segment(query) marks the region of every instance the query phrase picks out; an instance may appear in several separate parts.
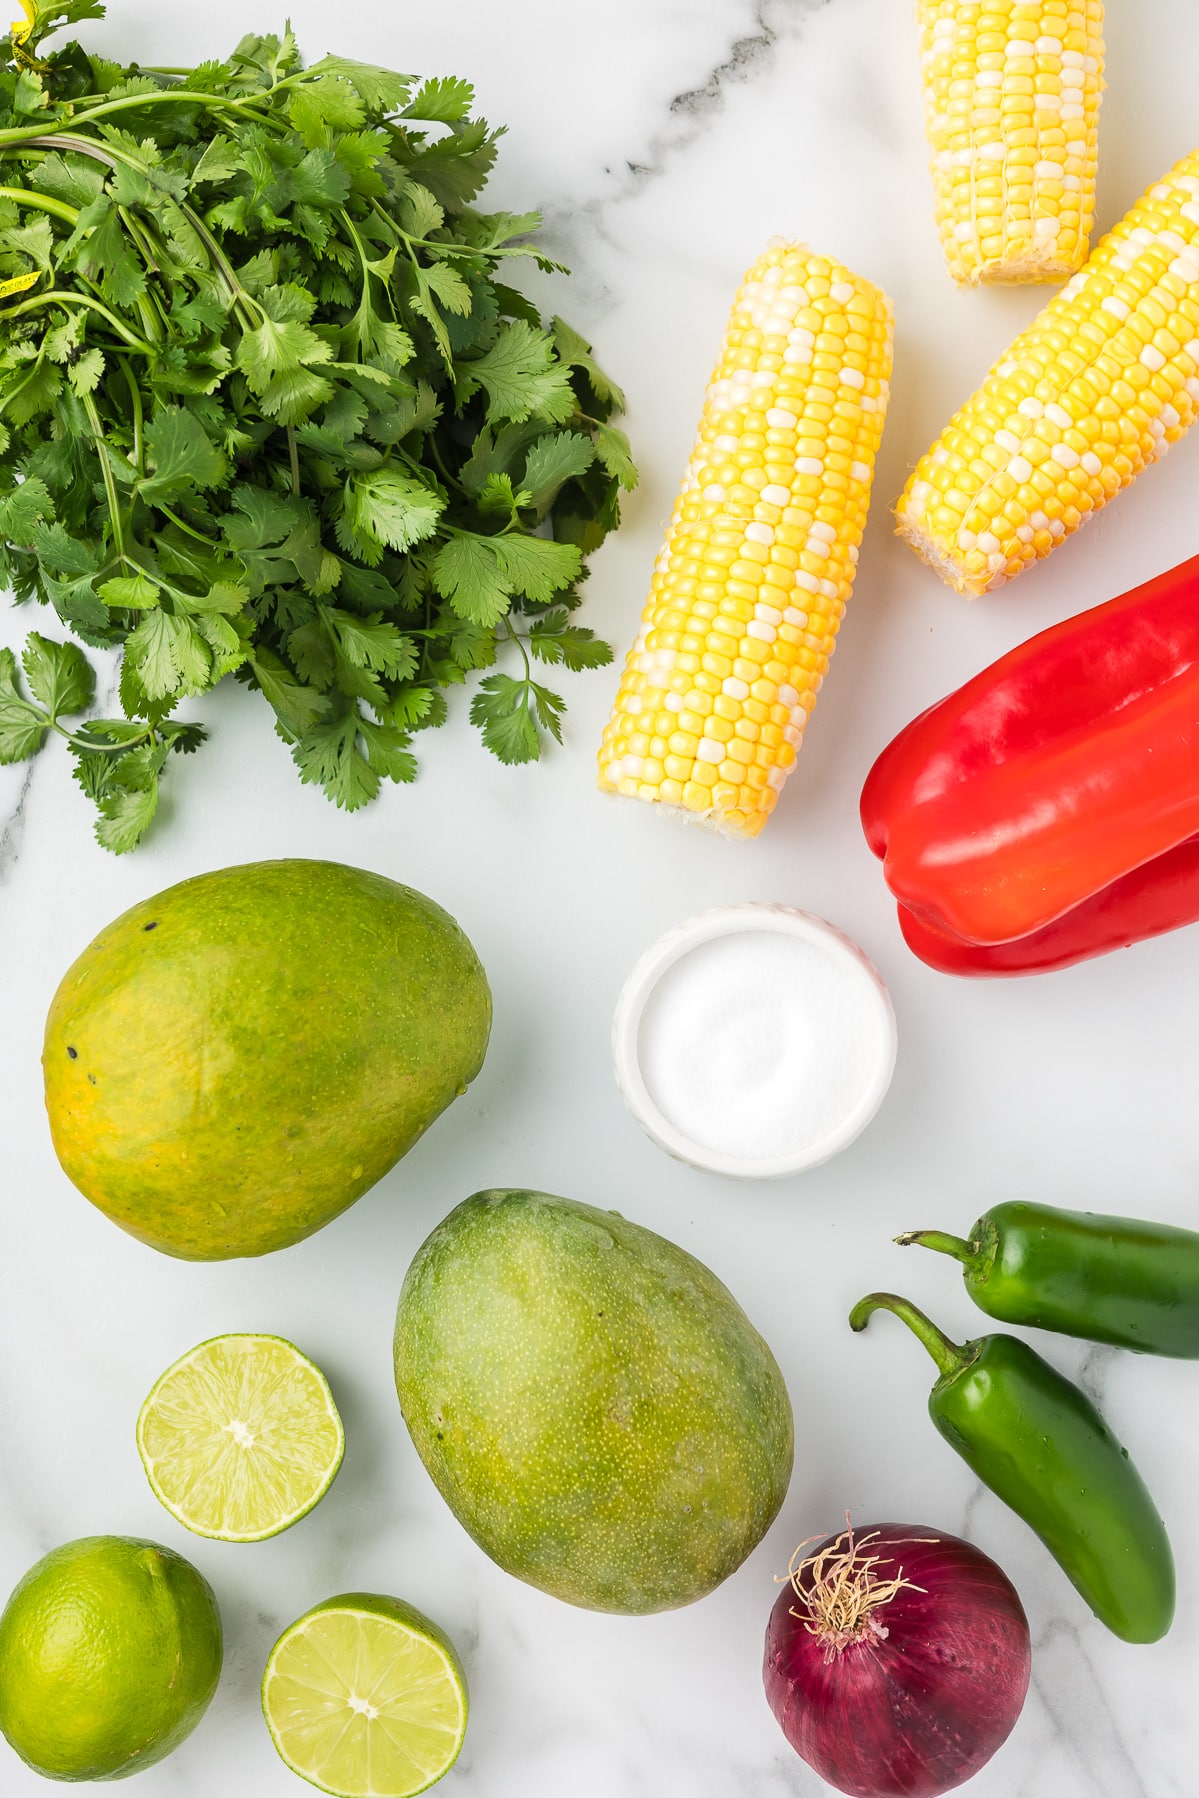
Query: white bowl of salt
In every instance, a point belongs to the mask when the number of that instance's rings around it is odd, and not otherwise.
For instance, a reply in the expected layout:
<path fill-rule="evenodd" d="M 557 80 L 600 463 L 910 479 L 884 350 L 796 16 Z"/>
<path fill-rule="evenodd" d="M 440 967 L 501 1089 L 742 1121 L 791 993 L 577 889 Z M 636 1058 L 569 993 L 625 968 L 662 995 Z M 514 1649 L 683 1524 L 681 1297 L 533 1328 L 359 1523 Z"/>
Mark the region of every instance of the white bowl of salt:
<path fill-rule="evenodd" d="M 851 1143 L 873 1118 L 891 1082 L 897 1047 L 896 1021 L 887 990 L 870 961 L 851 940 L 821 918 L 777 904 L 747 903 L 718 908 L 694 917 L 660 938 L 636 964 L 619 997 L 613 1028 L 614 1067 L 621 1093 L 648 1135 L 670 1154 L 699 1168 L 736 1178 L 777 1178 L 820 1165 Z"/>

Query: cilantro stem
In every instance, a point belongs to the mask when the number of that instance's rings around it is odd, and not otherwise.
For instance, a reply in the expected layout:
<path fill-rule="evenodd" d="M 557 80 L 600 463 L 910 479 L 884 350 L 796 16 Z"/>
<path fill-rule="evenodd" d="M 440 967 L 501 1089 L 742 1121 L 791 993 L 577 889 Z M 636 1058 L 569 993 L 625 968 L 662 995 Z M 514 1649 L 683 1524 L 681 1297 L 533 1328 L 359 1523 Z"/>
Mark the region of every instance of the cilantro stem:
<path fill-rule="evenodd" d="M 139 295 L 136 302 L 138 313 L 148 337 L 153 341 L 162 341 L 163 334 L 162 322 L 156 304 L 144 293 Z"/>
<path fill-rule="evenodd" d="M 214 267 L 227 289 L 233 302 L 255 322 L 261 326 L 267 316 L 264 310 L 242 285 L 218 243 L 200 217 L 189 206 L 181 206 L 181 210 L 208 250 Z M 257 320 L 253 320 L 253 314 L 257 314 Z"/>
<path fill-rule="evenodd" d="M 53 729 L 69 743 L 83 751 L 90 753 L 109 754 L 119 754 L 143 742 L 155 740 L 154 728 L 149 726 L 137 736 L 117 743 L 93 742 L 61 725 L 56 718 L 51 718 L 47 721 Z"/>
<path fill-rule="evenodd" d="M 133 414 L 133 459 L 139 477 L 144 474 L 144 444 L 143 440 L 144 408 L 141 393 L 125 358 L 118 358 L 129 390 Z"/>
<path fill-rule="evenodd" d="M 113 543 L 118 554 L 125 557 L 125 547 L 123 522 L 112 468 L 108 458 L 104 429 L 92 394 L 82 396 L 82 402 L 95 440 L 103 477 L 113 533 Z"/>
<path fill-rule="evenodd" d="M 149 271 L 161 277 L 163 272 L 159 256 L 164 253 L 160 244 L 156 244 L 151 230 L 126 207 L 118 207 L 117 211 L 127 233 Z M 148 338 L 157 344 L 163 340 L 168 323 L 154 289 L 148 288 L 136 296 L 135 304 Z"/>
<path fill-rule="evenodd" d="M 301 494 L 301 475 L 297 441 L 294 427 L 289 424 L 286 428 L 286 435 L 288 444 L 290 464 L 292 491 L 294 496 L 298 498 Z"/>
<path fill-rule="evenodd" d="M 0 187 L 0 199 L 50 214 L 73 226 L 77 226 L 80 215 L 76 209 L 63 202 L 32 189 L 5 187 Z"/>
<path fill-rule="evenodd" d="M 430 432 L 424 441 L 444 481 L 459 492 L 466 495 L 468 490 L 460 479 L 450 473 L 445 464 L 440 447 L 434 434 Z M 402 456 L 419 476 L 420 472 L 419 463 L 401 451 Z"/>
<path fill-rule="evenodd" d="M 503 640 L 513 643 L 519 648 L 525 667 L 526 683 L 527 687 L 531 686 L 533 679 L 533 671 L 529 655 L 525 646 L 525 640 L 523 636 L 512 629 L 510 618 L 506 616 L 502 621 L 504 632 Z"/>
<path fill-rule="evenodd" d="M 261 324 L 266 315 L 240 283 L 232 266 L 200 216 L 185 202 L 177 202 L 181 213 L 203 243 L 232 301 L 247 312 L 252 308 Z M 99 145 L 87 138 L 64 134 L 42 134 L 20 138 L 30 146 L 66 149 L 90 157 L 113 170 L 121 163 L 144 176 L 148 167 L 137 158 L 111 144 Z M 0 132 L 0 156 L 14 134 Z M 86 115 L 82 115 L 71 122 L 80 123 Z"/>
<path fill-rule="evenodd" d="M 148 356 L 153 354 L 153 348 L 130 331 L 112 311 L 100 301 L 90 296 L 55 289 L 48 293 L 37 295 L 0 313 L 0 320 L 12 319 L 30 311 L 56 305 L 76 305 L 85 307 L 100 313 L 131 349 Z"/>
<path fill-rule="evenodd" d="M 376 198 L 371 198 L 370 203 L 370 208 L 373 214 L 383 223 L 387 226 L 389 231 L 397 241 L 402 239 L 406 245 L 410 246 L 415 241 L 407 236 L 397 222 L 385 209 Z"/>
<path fill-rule="evenodd" d="M 191 104 L 202 108 L 213 107 L 246 116 L 256 122 L 278 129 L 285 129 L 282 121 L 257 111 L 250 103 L 188 89 L 166 89 L 150 95 L 142 94 L 111 100 L 74 115 L 71 121 L 74 126 L 85 125 L 120 112 L 165 104 Z M 32 141 L 41 129 L 39 125 L 24 131 L 11 130 L 0 132 L 0 146 Z"/>
<path fill-rule="evenodd" d="M 113 170 L 121 159 L 129 165 L 144 171 L 143 165 L 138 164 L 135 159 L 107 147 L 102 147 L 85 138 L 77 138 L 61 133 L 48 134 L 39 126 L 34 135 L 23 137 L 20 141 L 27 148 L 65 149 L 90 156 Z M 13 134 L 0 132 L 0 154 L 10 147 L 7 141 Z"/>
<path fill-rule="evenodd" d="M 119 206 L 116 210 L 128 234 L 137 245 L 149 269 L 156 274 L 162 274 L 154 244 L 151 240 L 148 232 L 144 231 L 127 206 Z"/>
<path fill-rule="evenodd" d="M 219 540 L 208 537 L 182 519 L 170 506 L 160 500 L 155 502 L 158 509 L 179 529 L 208 548 L 222 548 Z M 157 583 L 161 581 L 161 577 L 154 577 Z"/>

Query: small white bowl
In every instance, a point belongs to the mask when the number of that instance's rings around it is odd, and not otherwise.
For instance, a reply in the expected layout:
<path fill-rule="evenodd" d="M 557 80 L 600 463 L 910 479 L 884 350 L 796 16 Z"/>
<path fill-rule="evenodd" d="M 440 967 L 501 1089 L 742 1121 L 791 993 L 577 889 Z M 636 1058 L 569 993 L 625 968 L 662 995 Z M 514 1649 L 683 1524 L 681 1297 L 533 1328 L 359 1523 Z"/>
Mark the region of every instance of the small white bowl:
<path fill-rule="evenodd" d="M 890 1085 L 897 1052 L 897 1026 L 889 995 L 875 968 L 859 948 L 840 931 L 815 915 L 780 905 L 750 902 L 714 909 L 686 921 L 657 940 L 634 967 L 621 992 L 614 1017 L 612 1042 L 616 1081 L 627 1104 L 648 1135 L 672 1156 L 706 1171 L 739 1178 L 779 1178 L 820 1165 L 850 1144 L 874 1117 Z M 844 1112 L 812 1139 L 798 1144 L 784 1155 L 752 1157 L 724 1153 L 692 1139 L 664 1114 L 646 1082 L 641 1049 L 642 1025 L 648 1003 L 666 973 L 692 952 L 716 939 L 751 932 L 773 932 L 801 939 L 828 956 L 848 991 L 853 991 L 869 1034 L 866 1068 L 857 1091 L 846 1090 Z"/>

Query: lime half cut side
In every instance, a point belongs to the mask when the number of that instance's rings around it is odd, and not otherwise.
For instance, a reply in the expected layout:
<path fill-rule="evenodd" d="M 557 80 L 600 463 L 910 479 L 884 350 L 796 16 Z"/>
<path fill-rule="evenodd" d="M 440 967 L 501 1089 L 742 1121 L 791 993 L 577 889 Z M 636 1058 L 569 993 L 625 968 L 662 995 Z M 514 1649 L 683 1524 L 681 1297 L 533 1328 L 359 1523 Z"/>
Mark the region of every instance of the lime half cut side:
<path fill-rule="evenodd" d="M 329 1489 L 344 1454 L 344 1431 L 329 1386 L 320 1370 L 291 1343 L 273 1335 L 229 1334 L 200 1344 L 163 1373 L 144 1403 L 137 1424 L 138 1449 L 150 1484 L 161 1503 L 184 1526 L 200 1536 L 235 1542 L 254 1542 L 276 1535 L 302 1518 Z"/>
<path fill-rule="evenodd" d="M 277 1751 L 291 1770 L 336 1798 L 411 1798 L 439 1780 L 457 1760 L 467 1728 L 468 1700 L 464 1673 L 452 1645 L 436 1625 L 402 1600 L 370 1594 L 349 1594 L 326 1601 L 293 1624 L 278 1640 L 268 1660 L 262 1687 L 263 1712 Z"/>

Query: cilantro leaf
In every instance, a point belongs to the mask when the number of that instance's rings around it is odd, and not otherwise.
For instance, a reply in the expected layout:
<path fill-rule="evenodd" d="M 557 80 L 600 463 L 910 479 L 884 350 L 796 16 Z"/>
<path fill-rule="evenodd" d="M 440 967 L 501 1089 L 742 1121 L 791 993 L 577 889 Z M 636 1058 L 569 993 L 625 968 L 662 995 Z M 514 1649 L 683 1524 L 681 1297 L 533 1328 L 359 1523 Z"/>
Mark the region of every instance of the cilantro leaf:
<path fill-rule="evenodd" d="M 346 480 L 341 508 L 337 518 L 338 537 L 343 547 L 370 565 L 378 565 L 385 547 L 404 552 L 435 533 L 446 504 L 444 497 L 393 466 L 387 466 L 370 473 L 352 475 Z"/>
<path fill-rule="evenodd" d="M 415 671 L 418 657 L 412 640 L 404 636 L 394 624 L 384 622 L 377 616 L 363 619 L 330 607 L 322 607 L 322 616 L 336 637 L 339 649 L 354 666 L 383 674 L 395 679 L 408 679 Z"/>
<path fill-rule="evenodd" d="M 530 689 L 537 720 L 541 728 L 549 734 L 560 744 L 563 740 L 563 735 L 561 722 L 564 711 L 564 703 L 559 695 L 534 682 L 529 682 Z"/>
<path fill-rule="evenodd" d="M 55 242 L 49 218 L 44 216 L 39 216 L 29 223 L 7 229 L 0 236 L 0 247 L 6 251 L 27 257 L 35 264 L 36 268 L 46 273 L 52 273 Z"/>
<path fill-rule="evenodd" d="M 158 734 L 167 743 L 172 752 L 188 755 L 195 753 L 203 742 L 207 739 L 207 731 L 203 726 L 193 722 L 166 721 L 158 727 Z"/>
<path fill-rule="evenodd" d="M 466 120 L 451 126 L 448 134 L 440 139 L 409 145 L 408 164 L 445 208 L 455 210 L 474 199 L 484 184 L 495 163 L 500 132 L 492 132 L 484 120 Z"/>
<path fill-rule="evenodd" d="M 462 316 L 469 314 L 472 304 L 471 292 L 467 283 L 457 271 L 447 263 L 433 263 L 423 271 L 424 280 L 442 306 L 449 312 Z"/>
<path fill-rule="evenodd" d="M 532 699 L 531 682 L 517 680 L 503 672 L 485 678 L 471 703 L 470 719 L 481 731 L 485 745 L 500 761 L 510 765 L 520 764 L 538 760 L 542 751 Z"/>
<path fill-rule="evenodd" d="M 107 606 L 118 609 L 145 610 L 156 605 L 159 599 L 160 589 L 143 574 L 139 573 L 131 577 L 112 577 L 98 588 L 99 595 Z"/>
<path fill-rule="evenodd" d="M 53 410 L 63 391 L 63 376 L 49 361 L 39 359 L 32 369 L 24 373 L 9 386 L 6 402 L 6 417 L 9 424 L 16 427 L 23 427 L 38 417 Z"/>
<path fill-rule="evenodd" d="M 397 783 L 407 784 L 415 780 L 417 772 L 416 760 L 408 747 L 409 739 L 403 731 L 390 723 L 379 723 L 363 716 L 360 720 L 360 729 L 369 766 L 383 777 Z"/>
<path fill-rule="evenodd" d="M 304 784 L 319 784 L 340 810 L 355 811 L 376 797 L 381 783 L 381 775 L 369 762 L 359 745 L 361 718 L 355 706 L 351 706 L 341 717 L 314 725 L 300 736 L 293 747 L 293 756 Z"/>
<path fill-rule="evenodd" d="M 110 622 L 110 613 L 96 593 L 90 576 L 57 578 L 49 573 L 44 563 L 40 575 L 40 586 L 63 622 L 69 626 L 87 643 L 99 644 L 105 641 Z"/>
<path fill-rule="evenodd" d="M 436 728 L 445 722 L 447 711 L 444 696 L 427 687 L 405 686 L 385 708 L 385 717 L 403 731 L 428 727 Z"/>
<path fill-rule="evenodd" d="M 222 132 L 218 132 L 209 142 L 192 173 L 192 185 L 204 183 L 223 183 L 238 175 L 241 169 L 241 154 L 237 145 Z"/>
<path fill-rule="evenodd" d="M 94 833 L 102 846 L 119 855 L 130 852 L 139 844 L 155 817 L 159 803 L 160 751 L 134 750 L 121 757 L 97 799 L 99 814 Z"/>
<path fill-rule="evenodd" d="M 94 700 L 95 680 L 91 664 L 74 643 L 57 643 L 33 631 L 27 638 L 22 662 L 30 692 L 54 719 L 85 711 Z"/>
<path fill-rule="evenodd" d="M 576 578 L 582 558 L 575 546 L 515 533 L 490 538 L 462 533 L 453 535 L 437 556 L 433 570 L 435 586 L 460 616 L 482 626 L 494 625 L 508 611 L 512 596 L 518 592 L 535 603 L 544 603 Z"/>
<path fill-rule="evenodd" d="M 369 111 L 383 118 L 395 114 L 405 105 L 414 83 L 415 78 L 334 55 L 328 55 L 309 70 L 309 76 L 328 74 L 340 77 L 352 87 Z"/>
<path fill-rule="evenodd" d="M 305 144 L 313 148 L 328 143 L 333 132 L 354 131 L 364 123 L 365 113 L 363 101 L 353 86 L 343 78 L 331 74 L 307 80 L 291 92 L 288 103 L 291 124 Z"/>
<path fill-rule="evenodd" d="M 459 230 L 464 240 L 476 249 L 485 250 L 506 246 L 515 239 L 525 237 L 536 231 L 542 223 L 542 215 L 537 212 L 518 214 L 507 212 L 480 214 L 464 210 L 459 219 Z M 540 326 L 540 317 L 534 312 L 532 322 Z"/>
<path fill-rule="evenodd" d="M 103 0 L 36 0 L 35 9 L 36 24 L 29 40 L 33 45 L 63 24 L 103 18 L 106 10 Z"/>
<path fill-rule="evenodd" d="M 65 248 L 68 256 L 73 248 L 75 266 L 84 277 L 101 281 L 110 300 L 123 309 L 132 306 L 146 291 L 145 276 L 130 245 L 119 210 L 107 195 L 101 194 L 81 211 L 75 231 Z"/>
<path fill-rule="evenodd" d="M 568 612 L 555 610 L 544 614 L 531 623 L 528 635 L 529 648 L 536 658 L 549 664 L 560 664 L 574 672 L 610 665 L 613 658 L 611 646 L 596 637 L 592 630 L 570 623 Z"/>
<path fill-rule="evenodd" d="M 565 482 L 584 474 L 594 461 L 596 452 L 590 439 L 576 432 L 567 431 L 541 437 L 530 447 L 521 484 L 528 492 L 527 504 L 541 517 L 546 514 Z"/>
<path fill-rule="evenodd" d="M 477 497 L 478 510 L 489 517 L 496 517 L 506 524 L 514 520 L 521 506 L 531 504 L 531 495 L 523 489 L 518 493 L 514 487 L 511 476 L 506 473 L 493 473 L 488 475 Z"/>
<path fill-rule="evenodd" d="M 558 543 L 543 537 L 512 533 L 489 541 L 515 591 L 537 604 L 547 603 L 554 593 L 571 584 L 578 576 L 581 565 L 581 554 L 575 545 Z"/>
<path fill-rule="evenodd" d="M 470 457 L 462 464 L 459 475 L 468 492 L 476 496 L 480 495 L 493 475 L 504 474 L 515 480 L 523 467 L 525 453 L 533 442 L 543 433 L 544 428 L 539 422 L 527 422 L 522 424 L 508 424 L 493 432 L 490 427 L 482 426 L 475 440 Z"/>
<path fill-rule="evenodd" d="M 225 477 L 227 466 L 226 456 L 211 442 L 194 412 L 178 407 L 163 407 L 146 429 L 146 453 L 154 473 L 139 483 L 140 497 L 152 504 L 172 500 L 188 488 L 209 489 L 219 484 Z"/>
<path fill-rule="evenodd" d="M 29 543 L 36 526 L 44 520 L 53 517 L 53 502 L 44 482 L 34 477 L 26 479 L 10 493 L 0 497 L 0 538 L 20 544 Z"/>
<path fill-rule="evenodd" d="M 579 369 L 585 376 L 594 394 L 607 413 L 626 410 L 625 397 L 621 389 L 610 380 L 596 362 L 590 345 L 561 318 L 554 317 L 551 328 L 554 346 L 560 361 L 568 367 Z"/>
<path fill-rule="evenodd" d="M 627 437 L 622 431 L 605 423 L 594 424 L 596 439 L 596 456 L 606 471 L 624 491 L 633 491 L 638 485 L 638 476 Z"/>
<path fill-rule="evenodd" d="M 347 200 L 350 190 L 350 176 L 331 149 L 317 147 L 311 149 L 291 173 L 289 183 L 295 203 L 301 206 L 330 210 Z"/>
<path fill-rule="evenodd" d="M 187 619 L 157 609 L 147 612 L 126 641 L 126 668 L 134 674 L 143 694 L 150 701 L 166 699 L 180 692 L 192 693 L 204 690 L 212 663 L 211 652 L 201 636 Z"/>
<path fill-rule="evenodd" d="M 89 576 L 97 572 L 98 565 L 95 551 L 91 545 L 73 536 L 60 521 L 51 524 L 39 523 L 30 531 L 30 539 L 45 569 L 49 569 L 60 575 L 82 577 Z"/>
<path fill-rule="evenodd" d="M 482 387 L 487 395 L 486 423 L 493 424 L 500 420 L 520 422 L 533 417 L 561 424 L 577 410 L 577 399 L 570 384 L 568 368 L 554 360 L 552 343 L 522 319 L 504 325 L 494 345 L 481 356 L 462 365 L 455 388 L 460 406 Z"/>
<path fill-rule="evenodd" d="M 0 764 L 8 764 L 28 759 L 42 747 L 50 722 L 47 715 L 24 699 L 17 684 L 17 665 L 12 650 L 0 648 Z"/>
<path fill-rule="evenodd" d="M 402 184 L 397 195 L 400 220 L 405 231 L 414 239 L 425 239 L 441 229 L 445 222 L 445 211 L 426 186 L 419 182 L 405 179 Z"/>
<path fill-rule="evenodd" d="M 39 168 L 38 183 L 42 191 L 77 208 L 82 208 L 96 198 L 103 189 L 105 174 L 104 168 L 87 158 L 74 154 L 68 157 L 57 151 L 46 155 Z"/>
<path fill-rule="evenodd" d="M 452 78 L 437 77 L 425 81 L 403 113 L 405 117 L 431 122 L 455 123 L 467 117 L 474 100 L 474 89 L 469 82 Z"/>
<path fill-rule="evenodd" d="M 82 397 L 95 391 L 106 369 L 106 359 L 99 349 L 90 349 L 72 361 L 67 374 L 69 384 L 77 396 Z"/>
<path fill-rule="evenodd" d="M 300 680 L 284 660 L 268 648 L 261 647 L 251 656 L 249 664 L 255 680 L 273 708 L 282 731 L 289 738 L 301 737 L 329 713 L 330 700 Z"/>
<path fill-rule="evenodd" d="M 484 627 L 492 626 L 508 612 L 513 590 L 493 546 L 493 540 L 474 535 L 456 534 L 439 551 L 433 566 L 435 587 L 459 616 Z"/>
<path fill-rule="evenodd" d="M 266 315 L 257 330 L 243 334 L 234 359 L 268 416 L 278 416 L 281 423 L 297 423 L 308 417 L 317 406 L 332 396 L 334 390 L 330 382 L 312 371 L 332 359 L 331 347 L 300 321 L 284 319 L 278 321 Z"/>

